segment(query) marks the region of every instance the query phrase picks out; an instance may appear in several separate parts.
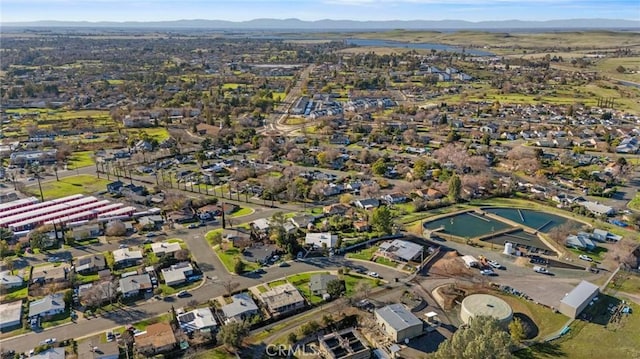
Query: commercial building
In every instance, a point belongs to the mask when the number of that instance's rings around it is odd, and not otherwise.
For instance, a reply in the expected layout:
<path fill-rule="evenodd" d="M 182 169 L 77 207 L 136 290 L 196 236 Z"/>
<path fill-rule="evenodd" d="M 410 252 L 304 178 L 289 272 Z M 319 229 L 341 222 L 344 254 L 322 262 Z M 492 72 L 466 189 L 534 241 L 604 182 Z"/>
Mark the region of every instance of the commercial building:
<path fill-rule="evenodd" d="M 584 309 L 586 308 L 593 298 L 597 296 L 599 292 L 599 287 L 587 281 L 583 280 L 570 292 L 561 300 L 558 310 L 563 314 L 571 318 L 577 318 Z"/>
<path fill-rule="evenodd" d="M 401 342 L 420 335 L 423 333 L 423 322 L 412 313 L 402 304 L 392 304 L 375 310 L 375 317 L 377 323 L 388 337 L 395 342 Z"/>

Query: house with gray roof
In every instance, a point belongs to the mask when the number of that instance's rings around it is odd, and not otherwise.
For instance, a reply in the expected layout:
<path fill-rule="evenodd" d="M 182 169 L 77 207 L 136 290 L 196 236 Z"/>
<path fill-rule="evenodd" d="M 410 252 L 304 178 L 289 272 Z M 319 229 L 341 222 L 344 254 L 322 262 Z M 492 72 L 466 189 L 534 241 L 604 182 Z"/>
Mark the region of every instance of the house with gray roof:
<path fill-rule="evenodd" d="M 178 315 L 177 319 L 180 326 L 185 332 L 210 332 L 216 328 L 217 323 L 212 312 L 210 308 L 198 308 L 192 311 Z"/>
<path fill-rule="evenodd" d="M 151 244 L 151 248 L 153 252 L 156 256 L 170 255 L 173 256 L 176 252 L 181 250 L 180 243 L 176 242 L 157 242 Z"/>
<path fill-rule="evenodd" d="M 13 275 L 10 271 L 0 271 L 0 289 L 4 289 L 4 290 L 12 288 L 16 288 L 21 286 L 25 283 L 22 277 L 17 275 Z"/>
<path fill-rule="evenodd" d="M 37 317 L 45 318 L 53 316 L 57 314 L 63 313 L 65 309 L 64 297 L 62 293 L 56 293 L 48 295 L 41 299 L 34 301 L 29 304 L 29 313 L 28 315 L 30 319 Z"/>
<path fill-rule="evenodd" d="M 65 359 L 66 355 L 65 350 L 64 348 L 51 348 L 37 354 L 30 356 L 30 358 L 37 359 Z"/>
<path fill-rule="evenodd" d="M 95 273 L 106 268 L 106 262 L 105 258 L 103 254 L 94 254 L 86 256 L 75 259 L 75 271 L 79 273 Z"/>
<path fill-rule="evenodd" d="M 377 323 L 385 334 L 392 340 L 395 342 L 400 342 L 421 335 L 423 332 L 423 322 L 412 313 L 402 304 L 393 304 L 377 309 L 374 312 Z"/>
<path fill-rule="evenodd" d="M 403 240 L 396 239 L 390 242 L 386 242 L 382 243 L 379 247 L 378 254 L 382 255 L 390 259 L 397 261 L 401 261 L 406 262 L 414 260 L 419 260 L 423 252 L 423 246 L 419 244 Z"/>
<path fill-rule="evenodd" d="M 0 304 L 0 330 L 4 330 L 8 328 L 12 328 L 20 326 L 21 322 L 22 310 L 22 301 L 21 300 L 17 301 L 3 304 Z"/>
<path fill-rule="evenodd" d="M 221 309 L 226 319 L 225 322 L 226 323 L 233 321 L 241 322 L 260 312 L 257 305 L 251 296 L 247 293 L 238 293 L 231 297 L 232 302 L 221 307 Z"/>
<path fill-rule="evenodd" d="M 189 276 L 193 275 L 193 266 L 188 262 L 182 262 L 171 266 L 169 268 L 165 268 L 161 270 L 162 275 L 166 284 L 170 286 L 178 285 L 186 282 Z"/>
<path fill-rule="evenodd" d="M 310 277 L 310 282 L 309 284 L 310 290 L 313 295 L 320 296 L 327 294 L 327 287 L 328 283 L 334 280 L 338 280 L 338 276 L 327 274 L 315 274 Z"/>
<path fill-rule="evenodd" d="M 583 280 L 570 292 L 561 300 L 558 310 L 563 314 L 571 318 L 577 318 L 584 309 L 586 308 L 593 298 L 597 296 L 599 292 L 599 286 Z"/>
<path fill-rule="evenodd" d="M 114 266 L 119 267 L 126 267 L 136 265 L 141 263 L 143 257 L 143 254 L 141 250 L 133 250 L 129 248 L 122 248 L 113 251 L 114 262 Z"/>
<path fill-rule="evenodd" d="M 123 295 L 125 297 L 129 297 L 138 295 L 147 291 L 151 291 L 152 285 L 150 277 L 148 273 L 143 273 L 145 274 L 140 274 L 128 276 L 120 279 L 119 282 L 119 290 Z"/>

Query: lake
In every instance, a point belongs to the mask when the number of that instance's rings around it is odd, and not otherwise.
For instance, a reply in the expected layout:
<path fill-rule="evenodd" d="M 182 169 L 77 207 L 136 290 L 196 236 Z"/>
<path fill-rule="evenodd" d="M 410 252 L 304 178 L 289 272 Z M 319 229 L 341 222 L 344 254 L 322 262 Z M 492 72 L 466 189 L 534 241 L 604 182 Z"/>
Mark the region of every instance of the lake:
<path fill-rule="evenodd" d="M 351 38 L 345 40 L 346 43 L 352 45 L 370 47 L 390 47 L 399 48 L 420 49 L 444 51 L 459 53 L 465 52 L 464 53 L 475 56 L 492 56 L 495 54 L 482 50 L 462 48 L 448 45 L 431 43 L 418 43 L 376 39 L 365 39 Z"/>

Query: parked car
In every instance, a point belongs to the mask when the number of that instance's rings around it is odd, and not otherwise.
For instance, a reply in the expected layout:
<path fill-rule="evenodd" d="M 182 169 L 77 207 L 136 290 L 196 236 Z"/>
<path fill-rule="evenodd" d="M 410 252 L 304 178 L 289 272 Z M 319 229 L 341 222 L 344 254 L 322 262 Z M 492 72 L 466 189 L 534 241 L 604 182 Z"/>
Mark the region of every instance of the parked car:
<path fill-rule="evenodd" d="M 493 276 L 497 274 L 493 271 L 494 270 L 489 269 L 484 269 L 480 271 L 481 274 L 487 276 Z"/>
<path fill-rule="evenodd" d="M 367 274 L 371 277 L 376 278 L 380 278 L 379 274 L 376 272 L 370 272 Z"/>
<path fill-rule="evenodd" d="M 285 262 L 281 262 L 279 265 L 279 267 L 289 267 L 290 265 L 289 263 Z"/>
<path fill-rule="evenodd" d="M 122 249 L 129 247 L 125 244 L 120 244 L 119 247 L 121 249 Z"/>
<path fill-rule="evenodd" d="M 184 290 L 180 291 L 177 295 L 177 297 L 184 298 L 182 297 L 187 297 L 191 295 L 188 291 Z"/>
<path fill-rule="evenodd" d="M 582 254 L 583 255 L 579 255 L 579 259 L 590 262 L 594 261 L 593 260 L 592 258 L 586 255 Z"/>
<path fill-rule="evenodd" d="M 50 257 L 46 260 L 49 262 L 58 262 L 62 260 L 58 257 L 53 256 L 55 257 Z"/>
<path fill-rule="evenodd" d="M 200 226 L 196 223 L 193 223 L 189 225 L 188 228 L 189 229 L 195 229 L 199 227 Z"/>
<path fill-rule="evenodd" d="M 534 266 L 533 269 L 535 272 L 543 274 L 550 274 L 550 273 L 546 268 L 539 266 Z"/>
<path fill-rule="evenodd" d="M 491 260 L 487 262 L 492 268 L 499 269 L 503 269 L 503 266 L 496 261 L 495 260 Z"/>
<path fill-rule="evenodd" d="M 157 235 L 157 234 L 153 232 L 150 232 L 146 234 L 146 237 L 149 238 L 156 237 Z"/>
<path fill-rule="evenodd" d="M 41 342 L 42 345 L 50 345 L 56 342 L 56 338 L 48 338 Z"/>
<path fill-rule="evenodd" d="M 115 340 L 115 336 L 113 332 L 110 331 L 106 333 L 106 340 L 107 342 L 111 342 L 111 341 Z"/>

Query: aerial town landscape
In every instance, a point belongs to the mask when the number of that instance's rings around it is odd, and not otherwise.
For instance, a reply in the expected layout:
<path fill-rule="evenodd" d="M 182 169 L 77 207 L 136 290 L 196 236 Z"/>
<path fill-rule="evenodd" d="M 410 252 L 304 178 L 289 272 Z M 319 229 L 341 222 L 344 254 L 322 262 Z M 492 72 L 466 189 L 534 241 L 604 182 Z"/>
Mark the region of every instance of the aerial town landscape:
<path fill-rule="evenodd" d="M 567 20 L 568 30 L 542 29 L 542 23 L 520 24 L 526 31 L 508 30 L 514 25 L 468 23 L 443 32 L 430 23 L 392 22 L 386 25 L 261 19 L 253 22 L 60 23 L 2 21 L 0 60 L 0 358 L 82 359 L 153 358 L 321 358 L 332 359 L 405 358 L 640 358 L 640 21 L 623 20 L 585 28 L 582 22 Z"/>

